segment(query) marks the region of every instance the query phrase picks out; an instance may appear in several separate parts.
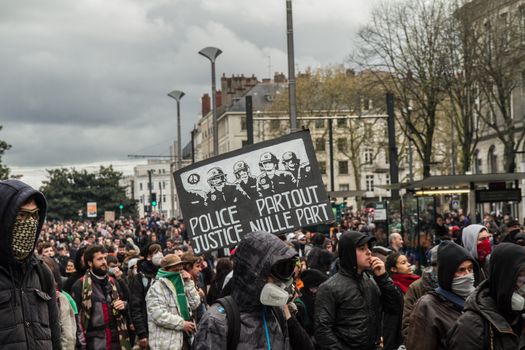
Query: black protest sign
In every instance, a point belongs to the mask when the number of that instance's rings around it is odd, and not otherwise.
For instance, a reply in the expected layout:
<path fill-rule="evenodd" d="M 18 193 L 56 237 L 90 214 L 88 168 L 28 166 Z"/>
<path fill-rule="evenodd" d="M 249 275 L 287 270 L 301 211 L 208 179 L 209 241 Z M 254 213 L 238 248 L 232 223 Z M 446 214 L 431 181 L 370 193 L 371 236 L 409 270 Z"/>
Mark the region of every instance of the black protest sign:
<path fill-rule="evenodd" d="M 305 130 L 253 145 L 193 164 L 178 171 L 174 174 L 179 203 L 194 250 L 197 254 L 237 244 L 245 234 L 255 231 L 263 231 L 275 234 L 289 232 L 301 227 L 333 222 L 334 218 L 317 163 L 309 131 Z"/>

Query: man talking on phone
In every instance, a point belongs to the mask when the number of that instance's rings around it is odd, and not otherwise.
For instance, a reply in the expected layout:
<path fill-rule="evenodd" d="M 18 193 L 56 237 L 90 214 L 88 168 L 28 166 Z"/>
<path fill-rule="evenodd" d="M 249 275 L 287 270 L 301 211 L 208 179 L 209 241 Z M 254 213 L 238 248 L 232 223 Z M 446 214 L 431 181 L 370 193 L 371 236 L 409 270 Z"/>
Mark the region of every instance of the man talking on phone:
<path fill-rule="evenodd" d="M 320 348 L 338 350 L 355 349 L 370 350 L 381 349 L 382 316 L 384 312 L 401 315 L 403 306 L 403 296 L 395 287 L 392 281 L 386 272 L 384 263 L 378 258 L 371 255 L 371 251 L 375 238 L 356 231 L 349 231 L 342 234 L 338 246 L 339 253 L 340 269 L 333 277 L 320 285 L 316 299 L 315 328 L 315 338 Z"/>

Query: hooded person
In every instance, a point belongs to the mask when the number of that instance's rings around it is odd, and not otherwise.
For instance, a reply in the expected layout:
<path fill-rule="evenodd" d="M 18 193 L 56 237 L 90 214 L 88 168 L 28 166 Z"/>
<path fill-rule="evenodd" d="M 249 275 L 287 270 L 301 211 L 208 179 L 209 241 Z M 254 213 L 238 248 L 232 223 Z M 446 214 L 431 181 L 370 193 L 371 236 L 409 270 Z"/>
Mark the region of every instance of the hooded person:
<path fill-rule="evenodd" d="M 409 321 L 408 332 L 405 342 L 407 349 L 446 350 L 446 336 L 449 330 L 460 316 L 464 306 L 465 300 L 474 290 L 476 282 L 479 278 L 479 269 L 476 261 L 466 249 L 451 241 L 444 241 L 438 247 L 438 287 L 433 291 L 429 292 L 419 299 L 411 313 Z"/>
<path fill-rule="evenodd" d="M 402 295 L 394 285 L 387 273 L 383 262 L 379 258 L 371 256 L 371 248 L 375 238 L 356 231 L 348 231 L 341 235 L 338 247 L 340 269 L 335 275 L 321 285 L 317 294 L 315 304 L 315 338 L 319 348 L 324 349 L 344 350 L 351 349 L 381 349 L 382 317 L 384 312 L 395 314 L 402 314 Z"/>
<path fill-rule="evenodd" d="M 471 224 L 463 229 L 462 238 L 461 236 L 463 246 L 477 261 L 480 267 L 480 281 L 485 280 L 488 276 L 487 260 L 492 250 L 492 246 L 490 240 L 490 234 L 485 226 L 477 224 Z"/>
<path fill-rule="evenodd" d="M 61 341 L 60 326 L 53 275 L 49 269 L 34 255 L 34 249 L 46 215 L 47 204 L 44 195 L 22 182 L 17 180 L 0 181 L 0 312 L 0 343 L 5 350 L 30 349 L 61 349 Z"/>
<path fill-rule="evenodd" d="M 240 315 L 240 324 L 239 337 L 236 349 L 241 350 L 263 350 L 270 348 L 274 350 L 291 349 L 297 350 L 314 348 L 307 334 L 294 317 L 290 314 L 287 304 L 292 297 L 287 290 L 292 278 L 297 252 L 288 246 L 275 235 L 263 232 L 254 232 L 245 235 L 236 250 L 234 257 L 233 276 L 231 280 L 231 300 L 236 306 Z M 233 348 L 232 343 L 228 344 L 229 332 L 235 332 L 228 328 L 227 312 L 221 304 L 215 303 L 204 314 L 198 325 L 193 344 L 194 350 L 221 349 Z"/>
<path fill-rule="evenodd" d="M 301 272 L 300 277 L 303 282 L 303 286 L 300 290 L 300 296 L 293 301 L 297 305 L 298 311 L 298 320 L 309 335 L 313 336 L 314 332 L 313 322 L 315 314 L 315 299 L 320 285 L 328 279 L 327 275 L 318 270 L 311 269 Z"/>
<path fill-rule="evenodd" d="M 492 349 L 496 350 L 503 349 L 522 349 L 525 344 L 522 333 L 523 323 L 522 315 L 525 308 L 525 250 L 520 246 L 510 243 L 502 243 L 495 246 L 490 259 L 489 278 L 479 286 L 465 304 L 464 311 L 450 332 L 448 342 L 448 349 Z"/>

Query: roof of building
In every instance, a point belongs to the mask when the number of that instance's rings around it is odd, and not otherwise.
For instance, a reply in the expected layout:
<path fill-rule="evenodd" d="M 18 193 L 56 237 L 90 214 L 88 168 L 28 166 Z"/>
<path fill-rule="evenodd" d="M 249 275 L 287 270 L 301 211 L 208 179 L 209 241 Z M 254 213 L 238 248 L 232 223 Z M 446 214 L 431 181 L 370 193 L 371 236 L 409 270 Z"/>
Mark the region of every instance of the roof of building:
<path fill-rule="evenodd" d="M 226 112 L 246 112 L 246 103 L 245 96 L 252 96 L 252 105 L 254 111 L 263 111 L 269 109 L 271 106 L 275 95 L 282 93 L 285 91 L 288 85 L 287 83 L 261 82 L 249 90 L 242 96 L 234 98 L 233 104 L 226 108 Z"/>

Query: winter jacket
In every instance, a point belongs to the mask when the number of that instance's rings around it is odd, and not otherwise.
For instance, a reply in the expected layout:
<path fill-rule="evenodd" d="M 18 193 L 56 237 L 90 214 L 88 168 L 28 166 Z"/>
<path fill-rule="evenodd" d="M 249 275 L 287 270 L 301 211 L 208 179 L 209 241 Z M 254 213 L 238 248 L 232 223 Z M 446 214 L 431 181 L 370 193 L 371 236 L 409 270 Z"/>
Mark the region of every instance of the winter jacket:
<path fill-rule="evenodd" d="M 171 281 L 165 278 L 160 278 L 152 284 L 147 293 L 146 300 L 148 318 L 149 338 L 148 336 L 149 345 L 152 350 L 175 350 L 182 349 L 183 341 L 183 330 L 184 320 L 180 314 L 176 290 Z M 196 289 L 193 280 L 184 281 L 184 288 L 190 314 L 192 310 L 196 310 L 200 303 L 200 297 Z"/>
<path fill-rule="evenodd" d="M 60 325 L 53 276 L 49 269 L 31 253 L 24 261 L 20 262 L 14 259 L 11 246 L 12 230 L 20 206 L 31 197 L 33 197 L 39 209 L 39 218 L 37 233 L 41 230 L 46 213 L 46 202 L 43 195 L 20 181 L 14 180 L 0 181 L 0 327 L 0 342 L 2 350 L 44 350 L 61 350 L 60 331 Z M 42 274 L 42 280 L 37 271 L 37 263 Z M 36 244 L 38 233 L 34 242 Z"/>
<path fill-rule="evenodd" d="M 158 268 L 153 265 L 150 260 L 144 260 L 139 263 L 139 271 L 129 282 L 130 297 L 129 302 L 129 306 L 131 317 L 138 339 L 140 339 L 148 337 L 148 319 L 146 303 L 146 295 L 155 277 Z"/>
<path fill-rule="evenodd" d="M 512 311 L 511 304 L 512 295 L 515 291 L 517 277 L 525 267 L 525 252 L 522 247 L 512 243 L 501 243 L 495 247 L 490 260 L 489 279 L 481 284 L 467 300 L 463 314 L 449 334 L 448 349 L 496 349 L 524 349 L 524 345 L 520 338 L 523 326 L 522 312 Z"/>
<path fill-rule="evenodd" d="M 450 241 L 444 241 L 439 245 L 438 252 L 438 288 L 421 297 L 414 307 L 409 318 L 408 334 L 405 340 L 407 349 L 443 350 L 447 349 L 446 344 L 446 336 L 461 314 L 465 300 L 452 292 L 452 282 L 456 272 L 461 263 L 468 260 L 473 263 L 475 277 L 476 281 L 479 275 L 479 270 L 477 264 L 474 259 L 466 249 Z"/>
<path fill-rule="evenodd" d="M 430 270 L 425 271 L 420 279 L 411 284 L 406 293 L 404 297 L 404 302 L 402 322 L 402 335 L 406 338 L 408 334 L 409 319 L 414 307 L 417 302 L 421 297 L 429 292 L 434 290 L 438 287 L 436 277 L 434 277 L 430 267 Z"/>
<path fill-rule="evenodd" d="M 234 256 L 234 272 L 231 281 L 231 296 L 239 308 L 241 325 L 238 350 L 264 350 L 268 349 L 265 331 L 264 320 L 265 318 L 272 350 L 305 350 L 314 349 L 310 339 L 305 331 L 293 317 L 285 322 L 278 322 L 284 320 L 284 315 L 281 309 L 268 307 L 261 305 L 259 297 L 273 266 L 277 261 L 293 259 L 296 255 L 296 251 L 290 248 L 272 234 L 260 232 L 246 234 L 238 247 Z M 199 322 L 193 344 L 193 350 L 227 350 L 228 322 L 225 311 L 219 304 L 214 304 L 207 311 Z"/>
<path fill-rule="evenodd" d="M 57 299 L 59 303 L 59 312 L 60 318 L 61 336 L 62 334 L 61 342 L 63 350 L 74 350 L 75 348 L 77 328 L 77 324 L 74 311 L 72 307 L 68 298 L 63 294 L 57 291 Z"/>
<path fill-rule="evenodd" d="M 380 348 L 382 313 L 386 311 L 394 315 L 402 315 L 402 296 L 386 273 L 378 277 L 372 277 L 367 271 L 358 275 L 355 249 L 366 236 L 361 233 L 351 231 L 343 234 L 339 242 L 340 271 L 320 286 L 316 297 L 315 308 L 315 335 L 316 341 L 320 348 L 333 350 L 354 349 L 366 350 Z"/>
<path fill-rule="evenodd" d="M 120 349 L 119 337 L 116 320 L 113 314 L 111 305 L 114 300 L 112 298 L 112 285 L 116 286 L 119 297 L 122 301 L 127 301 L 123 298 L 123 294 L 116 280 L 112 276 L 102 280 L 92 277 L 92 290 L 91 301 L 92 305 L 87 328 L 83 329 L 81 326 L 82 338 L 81 343 L 82 347 L 89 350 L 94 349 L 107 349 L 108 342 L 111 342 L 110 349 Z M 71 295 L 75 301 L 80 315 L 83 311 L 82 299 L 83 297 L 83 286 L 84 278 L 80 278 L 73 286 Z M 121 313 L 126 313 L 128 310 L 122 310 Z"/>

